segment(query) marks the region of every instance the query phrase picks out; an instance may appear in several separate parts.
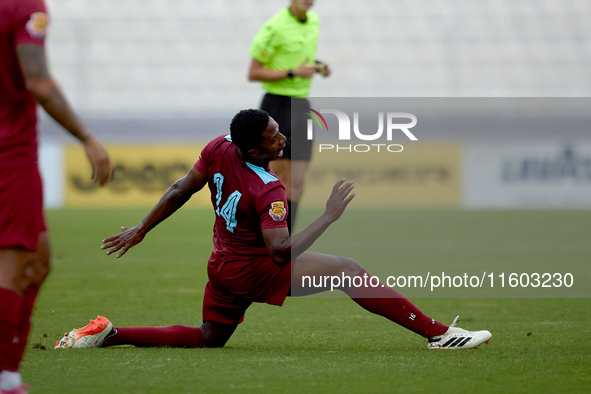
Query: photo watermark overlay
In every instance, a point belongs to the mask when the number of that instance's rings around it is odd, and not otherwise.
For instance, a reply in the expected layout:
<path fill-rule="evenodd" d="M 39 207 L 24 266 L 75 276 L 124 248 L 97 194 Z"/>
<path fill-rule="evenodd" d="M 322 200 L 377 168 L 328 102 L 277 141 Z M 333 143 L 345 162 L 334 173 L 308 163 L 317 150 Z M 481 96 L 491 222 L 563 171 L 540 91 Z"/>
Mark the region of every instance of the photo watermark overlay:
<path fill-rule="evenodd" d="M 339 219 L 308 250 L 353 259 L 366 270 L 355 276 L 347 271 L 325 273 L 307 269 L 293 270 L 301 276 L 292 276 L 292 296 L 347 297 L 347 288 L 367 289 L 367 297 L 375 296 L 371 289 L 393 288 L 392 296 L 423 297 L 581 298 L 591 296 L 591 247 L 587 241 L 591 227 L 591 99 L 584 98 L 310 98 L 308 107 L 295 100 L 292 105 L 292 150 L 307 149 L 312 140 L 312 158 L 305 174 L 305 192 L 300 202 L 296 233 L 304 228 L 322 212 L 335 182 L 342 178 L 355 182 L 355 197 Z M 296 258 L 291 261 L 298 268 Z"/>

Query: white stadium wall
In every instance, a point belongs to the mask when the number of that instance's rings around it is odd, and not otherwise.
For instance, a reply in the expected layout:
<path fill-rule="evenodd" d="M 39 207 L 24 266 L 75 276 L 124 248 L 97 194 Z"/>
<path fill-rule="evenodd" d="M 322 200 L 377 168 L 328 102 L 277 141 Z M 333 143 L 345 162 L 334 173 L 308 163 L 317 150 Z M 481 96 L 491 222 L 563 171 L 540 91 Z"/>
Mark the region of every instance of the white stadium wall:
<path fill-rule="evenodd" d="M 500 0 L 490 1 L 424 0 L 412 1 L 374 0 L 366 2 L 355 0 L 318 0 L 313 8 L 322 18 L 317 57 L 332 65 L 333 75 L 328 79 L 316 78 L 312 92 L 315 97 L 345 96 L 368 97 L 575 97 L 591 96 L 591 0 Z M 49 30 L 47 46 L 52 69 L 78 110 L 84 114 L 175 113 L 234 113 L 237 108 L 257 106 L 263 94 L 259 84 L 247 81 L 250 42 L 264 21 L 290 3 L 285 0 L 46 0 L 52 19 Z"/>

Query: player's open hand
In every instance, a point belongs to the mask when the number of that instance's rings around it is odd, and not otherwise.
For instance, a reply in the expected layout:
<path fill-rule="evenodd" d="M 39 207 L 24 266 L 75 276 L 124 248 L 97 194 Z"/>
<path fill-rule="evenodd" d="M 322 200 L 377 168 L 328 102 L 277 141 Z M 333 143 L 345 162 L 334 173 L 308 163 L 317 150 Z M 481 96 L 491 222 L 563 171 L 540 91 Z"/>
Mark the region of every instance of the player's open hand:
<path fill-rule="evenodd" d="M 325 215 L 333 222 L 340 218 L 347 206 L 354 197 L 356 193 L 351 193 L 354 188 L 354 185 L 352 181 L 346 182 L 346 179 L 343 178 L 336 183 L 333 187 L 331 195 L 326 204 Z"/>
<path fill-rule="evenodd" d="M 111 179 L 112 168 L 108 154 L 101 144 L 91 135 L 84 143 L 85 150 L 93 169 L 93 173 L 92 177 L 93 181 L 101 186 L 105 185 Z"/>
<path fill-rule="evenodd" d="M 102 250 L 109 249 L 105 254 L 109 255 L 118 251 L 121 250 L 116 257 L 118 258 L 122 256 L 126 253 L 128 249 L 138 244 L 143 240 L 145 235 L 139 230 L 138 226 L 131 228 L 121 227 L 122 233 L 107 238 L 102 241 L 104 245 L 100 246 Z"/>

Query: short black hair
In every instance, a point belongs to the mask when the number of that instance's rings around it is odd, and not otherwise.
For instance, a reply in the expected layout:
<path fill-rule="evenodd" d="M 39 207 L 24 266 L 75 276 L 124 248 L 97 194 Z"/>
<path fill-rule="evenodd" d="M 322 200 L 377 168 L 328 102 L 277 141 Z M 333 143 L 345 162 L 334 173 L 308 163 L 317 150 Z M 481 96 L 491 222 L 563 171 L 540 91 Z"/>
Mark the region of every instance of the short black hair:
<path fill-rule="evenodd" d="M 270 116 L 266 111 L 255 109 L 249 109 L 245 110 L 242 110 L 233 117 L 230 127 L 232 142 L 245 154 L 251 149 L 255 148 L 264 138 L 262 135 L 268 126 Z"/>

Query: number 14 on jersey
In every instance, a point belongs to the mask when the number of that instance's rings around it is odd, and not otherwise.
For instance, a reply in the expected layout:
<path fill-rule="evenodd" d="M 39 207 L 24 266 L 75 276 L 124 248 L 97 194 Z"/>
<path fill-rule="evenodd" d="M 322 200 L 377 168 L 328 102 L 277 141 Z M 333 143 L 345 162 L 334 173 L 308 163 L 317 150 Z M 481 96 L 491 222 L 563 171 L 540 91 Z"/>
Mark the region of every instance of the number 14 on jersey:
<path fill-rule="evenodd" d="M 220 208 L 222 197 L 222 188 L 224 177 L 220 173 L 216 173 L 213 178 L 213 181 L 216 186 L 216 207 L 215 211 L 217 215 L 222 217 L 226 222 L 226 229 L 233 233 L 236 226 L 237 226 L 236 215 L 237 206 L 242 194 L 237 190 L 230 194 L 224 205 Z"/>

